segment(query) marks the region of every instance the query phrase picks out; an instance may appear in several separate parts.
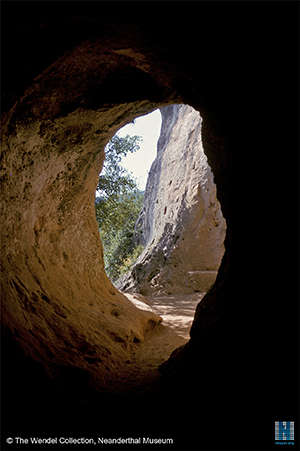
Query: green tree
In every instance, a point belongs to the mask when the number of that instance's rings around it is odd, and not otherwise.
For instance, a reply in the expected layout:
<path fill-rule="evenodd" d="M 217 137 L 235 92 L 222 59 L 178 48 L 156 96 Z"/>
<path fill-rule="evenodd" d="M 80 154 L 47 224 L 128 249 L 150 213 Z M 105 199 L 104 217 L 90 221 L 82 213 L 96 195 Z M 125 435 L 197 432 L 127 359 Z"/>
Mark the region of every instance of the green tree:
<path fill-rule="evenodd" d="M 120 164 L 123 157 L 138 150 L 141 137 L 137 136 L 133 136 L 119 137 L 115 135 L 105 148 L 106 158 L 103 170 L 99 178 L 97 189 L 98 196 L 95 203 L 96 209 L 96 215 L 104 248 L 104 261 L 106 271 L 113 281 L 117 280 L 119 276 L 125 272 L 135 260 L 142 249 L 141 246 L 136 247 L 134 243 L 134 227 L 139 213 L 142 207 L 144 194 L 138 188 L 135 180 L 131 174 L 125 169 Z"/>

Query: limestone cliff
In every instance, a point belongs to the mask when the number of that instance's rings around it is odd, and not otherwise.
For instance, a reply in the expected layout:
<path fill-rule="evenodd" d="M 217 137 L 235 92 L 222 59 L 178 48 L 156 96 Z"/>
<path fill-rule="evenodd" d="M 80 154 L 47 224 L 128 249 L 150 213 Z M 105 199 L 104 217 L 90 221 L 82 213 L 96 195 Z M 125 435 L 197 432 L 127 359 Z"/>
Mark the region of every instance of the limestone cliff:
<path fill-rule="evenodd" d="M 176 104 L 161 108 L 162 120 L 161 132 L 157 148 L 157 156 L 150 170 L 145 193 L 144 206 L 136 225 L 136 240 L 145 246 L 145 249 L 130 273 L 120 283 L 122 289 L 139 291 L 144 294 L 155 294 L 190 293 L 196 291 L 207 291 L 214 282 L 224 251 L 224 242 L 226 226 L 216 194 L 216 187 L 213 180 L 213 176 L 203 149 L 201 137 L 201 118 L 199 113 L 189 106 Z"/>

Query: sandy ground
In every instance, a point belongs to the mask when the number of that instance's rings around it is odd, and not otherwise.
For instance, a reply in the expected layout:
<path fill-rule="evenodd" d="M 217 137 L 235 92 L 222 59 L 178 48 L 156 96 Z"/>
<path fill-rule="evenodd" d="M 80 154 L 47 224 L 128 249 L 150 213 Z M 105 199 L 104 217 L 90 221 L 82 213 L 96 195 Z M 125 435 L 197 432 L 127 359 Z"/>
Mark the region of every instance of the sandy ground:
<path fill-rule="evenodd" d="M 162 324 L 169 327 L 179 336 L 188 340 L 190 328 L 194 317 L 196 306 L 202 299 L 205 293 L 195 293 L 190 295 L 184 295 L 157 297 L 149 299 L 152 310 L 163 318 Z"/>
<path fill-rule="evenodd" d="M 191 295 L 165 296 L 146 298 L 140 295 L 123 293 L 140 308 L 151 309 L 157 314 L 162 317 L 162 323 L 156 327 L 146 335 L 144 342 L 140 343 L 132 349 L 131 358 L 126 362 L 128 375 L 124 388 L 132 387 L 136 390 L 144 390 L 153 385 L 159 376 L 158 366 L 167 360 L 173 351 L 187 342 L 189 338 L 189 333 L 197 304 L 201 301 L 205 293 L 196 293 Z"/>

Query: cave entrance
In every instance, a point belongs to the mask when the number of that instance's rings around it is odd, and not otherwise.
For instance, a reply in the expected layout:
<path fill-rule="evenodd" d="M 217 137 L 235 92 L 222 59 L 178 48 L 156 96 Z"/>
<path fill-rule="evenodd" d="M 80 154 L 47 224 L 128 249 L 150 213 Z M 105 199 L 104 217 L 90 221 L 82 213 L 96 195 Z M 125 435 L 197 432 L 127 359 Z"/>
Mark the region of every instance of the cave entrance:
<path fill-rule="evenodd" d="M 162 107 L 147 115 L 139 118 L 119 130 L 106 147 L 107 165 L 99 178 L 104 177 L 102 185 L 109 188 L 110 182 L 116 176 L 118 202 L 113 196 L 112 206 L 116 209 L 116 214 L 109 213 L 108 221 L 116 221 L 116 225 L 110 224 L 108 233 L 100 230 L 104 251 L 107 273 L 116 287 L 141 309 L 149 308 L 162 318 L 162 326 L 171 330 L 167 333 L 163 333 L 161 339 L 170 341 L 163 353 L 170 352 L 175 348 L 188 340 L 190 328 L 194 317 L 196 307 L 214 283 L 224 252 L 224 244 L 226 225 L 217 196 L 213 175 L 203 149 L 201 134 L 202 119 L 198 111 L 187 105 L 176 104 Z M 101 211 L 101 192 L 99 183 L 96 195 L 96 212 Z M 120 164 L 121 169 L 113 173 L 109 171 L 109 165 Z M 143 141 L 144 148 L 139 150 L 140 136 Z M 126 185 L 122 192 L 122 182 Z M 161 361 L 169 356 L 163 355 Z M 136 177 L 133 184 L 131 177 Z M 144 360 L 146 351 L 143 349 Z"/>
<path fill-rule="evenodd" d="M 138 30 L 118 26 L 107 29 L 100 39 L 80 41 L 54 61 L 42 72 L 37 68 L 35 82 L 27 89 L 8 115 L 4 117 L 4 145 L 3 172 L 5 191 L 4 223 L 5 241 L 2 253 L 5 275 L 3 293 L 5 300 L 2 321 L 16 341 L 33 362 L 40 362 L 50 376 L 67 389 L 69 385 L 85 389 L 87 377 L 91 386 L 105 391 L 114 390 L 137 369 L 147 367 L 146 356 L 150 356 L 155 367 L 165 360 L 184 338 L 176 335 L 177 342 L 168 339 L 173 329 L 164 325 L 165 315 L 148 340 L 149 326 L 157 324 L 155 316 L 142 311 L 146 307 L 153 310 L 165 296 L 175 305 L 179 296 L 201 296 L 210 285 L 204 276 L 216 271 L 211 255 L 215 255 L 215 240 L 208 238 L 207 212 L 217 211 L 217 204 L 210 196 L 214 189 L 209 187 L 210 173 L 200 149 L 201 123 L 199 114 L 186 105 L 170 105 L 187 99 L 185 84 L 190 79 L 190 93 L 199 85 L 197 76 L 195 84 L 188 71 L 179 73 L 166 53 L 160 54 L 161 42 L 151 44 L 153 29 L 140 44 Z M 101 254 L 102 248 L 95 217 L 94 195 L 105 144 L 128 121 L 161 107 L 164 129 L 159 141 L 163 151 L 156 163 L 153 195 L 145 208 L 137 229 L 145 243 L 145 249 L 120 287 L 122 294 L 113 286 L 103 270 Z M 210 148 L 210 158 L 214 157 L 223 143 L 222 127 L 215 127 L 214 103 L 194 100 L 194 107 L 206 109 L 204 136 Z M 222 191 L 223 206 L 228 209 L 227 172 L 221 170 L 217 175 Z M 203 321 L 212 317 L 210 310 L 195 321 L 196 330 L 201 329 Z M 133 296 L 142 309 L 136 309 L 122 293 Z M 221 169 L 226 162 L 226 152 L 219 152 Z M 157 348 L 163 351 L 154 363 L 152 355 Z M 217 216 L 214 230 L 221 230 L 222 226 Z M 223 270 L 222 282 L 227 277 Z"/>

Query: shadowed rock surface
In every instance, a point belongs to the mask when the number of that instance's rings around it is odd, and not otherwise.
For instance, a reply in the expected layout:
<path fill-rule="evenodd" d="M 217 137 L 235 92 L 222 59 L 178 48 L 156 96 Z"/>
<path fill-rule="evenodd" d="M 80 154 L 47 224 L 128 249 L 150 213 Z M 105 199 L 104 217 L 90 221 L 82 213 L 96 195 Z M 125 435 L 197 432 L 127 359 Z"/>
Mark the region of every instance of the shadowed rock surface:
<path fill-rule="evenodd" d="M 157 146 L 157 156 L 150 169 L 145 192 L 143 209 L 137 221 L 135 233 L 137 242 L 144 245 L 145 249 L 130 272 L 117 285 L 123 290 L 130 291 L 134 290 L 146 294 L 164 294 L 206 292 L 214 283 L 224 250 L 226 226 L 216 194 L 216 187 L 213 180 L 213 176 L 203 149 L 201 135 L 201 118 L 199 113 L 187 105 L 172 105 L 161 109 L 162 120 L 161 131 Z"/>
<path fill-rule="evenodd" d="M 2 197 L 1 210 L 3 221 L 1 232 L 2 331 L 6 348 L 15 350 L 4 355 L 7 360 L 6 369 L 12 387 L 7 396 L 25 396 L 22 383 L 16 392 L 11 374 L 25 360 L 30 383 L 47 391 L 54 402 L 57 391 L 69 394 L 70 400 L 75 389 L 83 403 L 86 396 L 91 401 L 96 393 L 124 393 L 123 384 L 134 388 L 137 374 L 147 377 L 147 373 L 137 363 L 138 373 L 125 363 L 137 354 L 137 361 L 147 363 L 139 351 L 154 329 L 165 336 L 167 346 L 169 332 L 174 338 L 174 333 L 160 326 L 161 318 L 153 312 L 142 310 L 134 305 L 111 284 L 103 269 L 103 253 L 95 217 L 94 196 L 99 172 L 103 163 L 105 145 L 118 129 L 138 116 L 167 105 L 188 103 L 193 99 L 181 92 L 179 79 L 186 76 L 175 71 L 176 61 L 166 59 L 164 53 L 157 53 L 157 44 L 151 44 L 152 34 L 147 28 L 123 25 L 99 27 L 99 37 L 86 38 L 53 60 L 50 65 L 38 74 L 19 99 L 2 117 L 2 153 L 1 165 Z M 223 144 L 222 129 L 214 126 L 210 114 L 205 115 L 205 103 L 191 103 L 203 113 L 202 140 L 208 156 L 218 153 Z M 226 180 L 226 155 L 223 159 L 213 158 L 215 176 Z M 214 321 L 219 315 L 216 304 L 212 298 L 213 315 Z M 224 216 L 226 213 L 226 187 L 220 199 L 224 198 Z M 184 344 L 185 340 L 179 337 L 172 343 Z M 20 355 L 20 360 L 9 359 L 13 355 Z M 219 276 L 226 277 L 225 266 Z"/>

